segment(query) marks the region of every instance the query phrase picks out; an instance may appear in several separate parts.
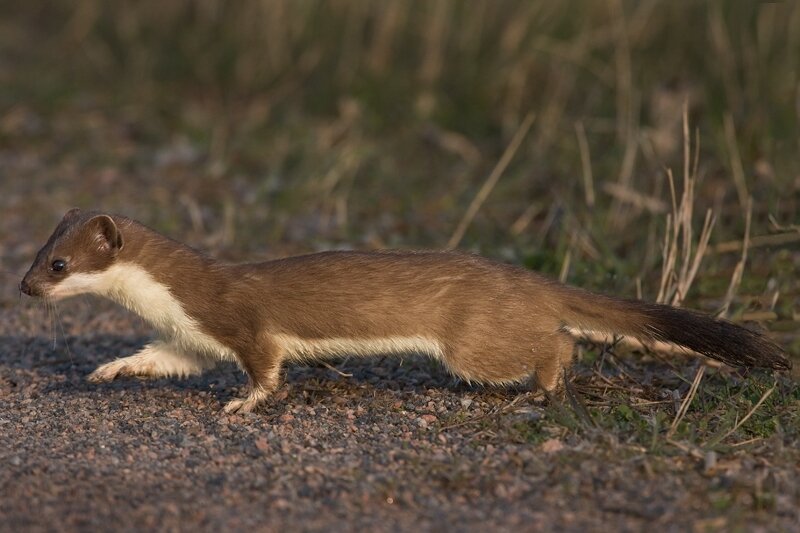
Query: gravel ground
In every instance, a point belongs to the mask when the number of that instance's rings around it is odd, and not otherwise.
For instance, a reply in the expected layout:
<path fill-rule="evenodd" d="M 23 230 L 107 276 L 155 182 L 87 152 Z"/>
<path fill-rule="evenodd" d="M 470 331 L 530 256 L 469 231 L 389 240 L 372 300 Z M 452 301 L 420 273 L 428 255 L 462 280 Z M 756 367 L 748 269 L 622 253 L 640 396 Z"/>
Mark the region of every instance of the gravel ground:
<path fill-rule="evenodd" d="M 770 512 L 741 511 L 748 525 L 790 530 L 798 521 L 796 469 L 747 458 L 716 467 L 711 475 L 692 457 L 662 459 L 618 442 L 553 436 L 525 437 L 525 430 L 537 431 L 548 412 L 531 391 L 485 389 L 457 383 L 433 363 L 415 358 L 343 362 L 335 369 L 323 367 L 292 367 L 273 401 L 259 412 L 245 415 L 223 415 L 221 406 L 244 387 L 244 375 L 230 365 L 189 380 L 121 381 L 96 387 L 84 378 L 99 363 L 133 352 L 147 340 L 148 330 L 138 319 L 101 301 L 79 300 L 61 304 L 57 347 L 53 347 L 52 322 L 44 309 L 32 302 L 7 300 L 0 312 L 0 530 L 210 530 L 245 527 L 271 531 L 290 526 L 307 530 L 483 530 L 487 529 L 640 530 L 650 523 L 664 530 L 726 529 L 737 525 L 737 512 L 715 515 L 707 494 L 723 485 L 729 493 L 748 495 L 766 481 L 779 494 Z"/>
<path fill-rule="evenodd" d="M 18 299 L 16 283 L 65 210 L 77 206 L 126 214 L 225 260 L 251 260 L 336 247 L 443 246 L 505 149 L 518 119 L 533 108 L 538 118 L 461 244 L 557 274 L 568 258 L 570 282 L 633 296 L 632 274 L 645 273 L 644 292 L 653 298 L 659 278 L 642 270 L 662 243 L 663 216 L 605 195 L 621 169 L 631 170 L 630 191 L 670 203 L 664 165 L 681 181 L 681 109 L 686 101 L 691 131 L 701 132 L 695 232 L 707 207 L 718 216 L 712 246 L 743 238 L 745 217 L 729 169 L 741 168 L 754 196 L 752 239 L 794 231 L 800 189 L 790 119 L 794 113 L 784 76 L 792 76 L 792 22 L 773 11 L 752 18 L 740 9 L 673 8 L 672 2 L 615 2 L 609 18 L 593 9 L 537 10 L 519 1 L 521 29 L 578 57 L 545 53 L 542 62 L 522 53 L 488 49 L 481 43 L 503 29 L 495 20 L 470 46 L 442 46 L 443 82 L 414 81 L 418 66 L 404 56 L 428 15 L 415 13 L 394 45 L 399 55 L 386 64 L 386 85 L 371 68 L 343 76 L 341 65 L 371 65 L 373 48 L 356 39 L 365 10 L 340 8 L 328 31 L 285 42 L 287 67 L 262 77 L 261 30 L 247 7 L 202 10 L 194 17 L 152 1 L 117 9 L 106 2 L 11 2 L 0 21 L 0 531 L 223 530 L 425 531 L 548 530 L 583 531 L 800 531 L 800 411 L 798 245 L 751 248 L 735 312 L 767 312 L 772 333 L 795 357 L 794 375 L 775 378 L 761 374 L 763 389 L 730 369 L 711 369 L 685 420 L 687 430 L 670 443 L 666 433 L 700 366 L 694 359 L 666 364 L 653 356 L 581 363 L 578 378 L 600 427 L 576 427 L 573 407 L 548 404 L 530 391 L 473 387 L 457 382 L 431 361 L 415 358 L 336 362 L 336 368 L 293 366 L 273 400 L 256 413 L 225 416 L 221 407 L 245 387 L 244 375 L 231 365 L 190 380 L 125 381 L 93 386 L 84 379 L 97 365 L 138 350 L 152 333 L 139 319 L 106 302 L 80 299 L 59 305 L 60 321 L 30 299 Z M 720 308 L 739 253 L 707 255 L 692 292 L 709 312 Z M 721 68 L 683 52 L 695 42 L 705 47 L 707 26 L 737 30 Z M 580 181 L 584 150 L 575 143 L 576 123 L 584 130 L 598 193 L 595 208 L 587 207 Z M 718 429 L 734 426 L 766 391 L 776 391 L 748 423 L 721 446 L 709 446 Z M 625 44 L 633 78 L 627 90 L 595 80 L 621 68 L 619 42 Z M 236 55 L 254 62 L 253 77 L 229 66 Z M 458 9 L 483 28 L 484 11 Z M 630 153 L 628 129 L 642 139 Z M 630 40 L 615 38 L 628 26 Z"/>

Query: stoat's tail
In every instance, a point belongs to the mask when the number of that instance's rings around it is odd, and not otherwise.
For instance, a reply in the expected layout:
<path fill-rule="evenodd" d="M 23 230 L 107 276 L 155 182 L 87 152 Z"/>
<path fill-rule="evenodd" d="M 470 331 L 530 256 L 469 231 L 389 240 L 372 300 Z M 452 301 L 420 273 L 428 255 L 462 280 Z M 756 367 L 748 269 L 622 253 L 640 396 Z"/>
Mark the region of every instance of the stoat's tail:
<path fill-rule="evenodd" d="M 662 341 L 678 345 L 733 366 L 754 367 L 787 370 L 792 367 L 782 348 L 765 336 L 727 321 L 716 319 L 698 312 L 670 306 L 609 297 L 566 286 L 556 288 L 562 307 L 562 318 L 566 326 L 584 330 L 623 334 L 645 341 Z"/>

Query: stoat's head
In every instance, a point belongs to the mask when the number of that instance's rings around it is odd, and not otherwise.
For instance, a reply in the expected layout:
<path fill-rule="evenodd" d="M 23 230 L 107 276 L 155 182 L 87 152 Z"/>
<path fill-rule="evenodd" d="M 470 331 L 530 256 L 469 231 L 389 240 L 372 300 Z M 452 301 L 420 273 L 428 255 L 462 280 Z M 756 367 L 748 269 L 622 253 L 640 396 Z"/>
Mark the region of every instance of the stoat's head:
<path fill-rule="evenodd" d="M 123 246 L 123 236 L 114 220 L 111 216 L 94 212 L 81 212 L 78 208 L 68 211 L 46 243 L 38 253 L 32 265 L 20 284 L 20 290 L 28 295 L 53 299 L 59 299 L 78 294 L 96 292 L 97 281 L 101 278 L 101 274 L 114 264 Z"/>

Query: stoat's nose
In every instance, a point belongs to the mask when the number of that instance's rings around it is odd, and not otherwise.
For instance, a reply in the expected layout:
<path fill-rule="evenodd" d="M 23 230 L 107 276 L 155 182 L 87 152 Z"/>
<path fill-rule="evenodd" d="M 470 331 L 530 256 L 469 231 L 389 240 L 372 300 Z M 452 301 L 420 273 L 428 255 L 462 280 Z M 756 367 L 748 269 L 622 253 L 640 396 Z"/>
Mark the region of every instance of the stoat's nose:
<path fill-rule="evenodd" d="M 24 278 L 20 283 L 19 287 L 20 291 L 26 294 L 27 295 L 32 296 L 32 291 L 30 286 Z"/>

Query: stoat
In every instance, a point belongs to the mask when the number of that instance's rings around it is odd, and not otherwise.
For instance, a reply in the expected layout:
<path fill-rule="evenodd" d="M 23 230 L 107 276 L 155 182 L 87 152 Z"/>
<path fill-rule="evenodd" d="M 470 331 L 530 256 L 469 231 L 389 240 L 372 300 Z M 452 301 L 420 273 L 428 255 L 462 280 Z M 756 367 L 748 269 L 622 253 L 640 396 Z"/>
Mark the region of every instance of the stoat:
<path fill-rule="evenodd" d="M 552 281 L 528 270 L 460 252 L 325 252 L 251 264 L 224 264 L 167 237 L 127 217 L 73 209 L 64 216 L 19 285 L 25 294 L 53 300 L 86 293 L 107 297 L 143 317 L 161 336 L 134 355 L 99 366 L 87 379 L 96 382 L 110 381 L 121 376 L 163 377 L 196 375 L 222 359 L 237 362 L 249 377 L 249 393 L 226 404 L 225 412 L 253 411 L 278 385 L 282 364 L 294 360 L 319 360 L 335 356 L 415 353 L 429 355 L 465 381 L 504 385 L 532 379 L 547 390 L 557 389 L 572 358 L 574 342 L 567 328 L 622 334 L 643 340 L 668 342 L 733 365 L 785 370 L 792 366 L 778 346 L 763 336 L 733 324 L 685 309 L 600 295 Z"/>

